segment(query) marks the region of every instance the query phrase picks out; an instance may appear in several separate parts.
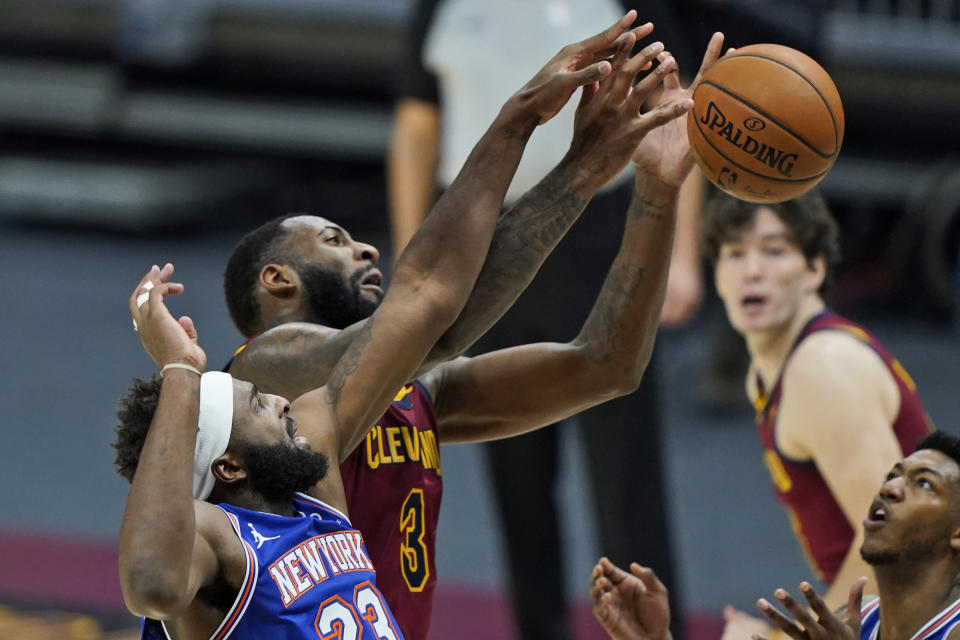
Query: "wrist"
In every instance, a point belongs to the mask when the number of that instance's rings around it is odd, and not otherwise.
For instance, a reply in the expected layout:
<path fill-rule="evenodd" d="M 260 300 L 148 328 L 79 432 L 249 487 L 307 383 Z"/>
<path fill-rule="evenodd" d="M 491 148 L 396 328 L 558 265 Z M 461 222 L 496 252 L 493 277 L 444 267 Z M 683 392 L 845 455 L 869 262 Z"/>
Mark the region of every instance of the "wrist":
<path fill-rule="evenodd" d="M 635 175 L 635 182 L 637 191 L 643 193 L 645 192 L 666 199 L 674 200 L 678 197 L 682 181 L 675 183 L 656 174 L 650 173 L 641 169 L 637 168 Z"/>
<path fill-rule="evenodd" d="M 507 131 L 513 136 L 524 140 L 528 139 L 540 122 L 540 115 L 526 106 L 523 92 L 516 93 L 503 105 L 494 122 L 492 128 Z"/>
<path fill-rule="evenodd" d="M 201 376 L 204 374 L 200 369 L 189 364 L 177 362 L 172 362 L 161 367 L 160 372 L 162 378 L 165 378 L 169 374 L 173 372 L 184 372 L 191 375 Z"/>
<path fill-rule="evenodd" d="M 188 354 L 182 354 L 177 356 L 170 356 L 162 357 L 156 360 L 162 372 L 166 367 L 168 371 L 178 367 L 172 365 L 183 365 L 192 369 L 197 370 L 202 373 L 206 367 L 206 363 L 205 358 L 201 358 Z"/>

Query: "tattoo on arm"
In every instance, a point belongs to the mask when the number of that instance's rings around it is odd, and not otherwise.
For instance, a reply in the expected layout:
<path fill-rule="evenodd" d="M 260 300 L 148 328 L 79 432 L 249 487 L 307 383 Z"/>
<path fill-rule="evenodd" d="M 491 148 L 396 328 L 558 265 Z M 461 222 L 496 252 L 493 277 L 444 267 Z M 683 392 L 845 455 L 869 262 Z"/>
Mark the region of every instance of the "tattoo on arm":
<path fill-rule="evenodd" d="M 326 397 L 328 404 L 335 405 L 339 402 L 343 388 L 348 377 L 357 370 L 361 358 L 366 347 L 370 343 L 375 316 L 371 316 L 354 338 L 332 371 L 326 385 L 327 389 Z"/>
<path fill-rule="evenodd" d="M 628 214 L 631 219 L 648 218 L 658 221 L 664 220 L 668 214 L 667 210 L 668 204 L 664 203 L 660 203 L 650 200 L 639 194 L 635 194 L 631 201 L 628 211 Z"/>
<path fill-rule="evenodd" d="M 625 347 L 620 343 L 624 340 L 622 310 L 637 293 L 646 271 L 645 267 L 629 264 L 622 264 L 611 269 L 607 276 L 597 299 L 579 336 L 579 340 L 591 346 L 588 352 L 589 357 L 594 363 L 601 364 L 608 362 Z"/>
<path fill-rule="evenodd" d="M 467 305 L 458 319 L 440 340 L 441 356 L 460 353 L 468 347 L 506 312 L 509 307 L 530 282 L 546 258 L 583 211 L 590 198 L 577 193 L 571 184 L 572 178 L 569 171 L 559 166 L 517 201 L 515 205 L 500 217 L 487 258 Z"/>

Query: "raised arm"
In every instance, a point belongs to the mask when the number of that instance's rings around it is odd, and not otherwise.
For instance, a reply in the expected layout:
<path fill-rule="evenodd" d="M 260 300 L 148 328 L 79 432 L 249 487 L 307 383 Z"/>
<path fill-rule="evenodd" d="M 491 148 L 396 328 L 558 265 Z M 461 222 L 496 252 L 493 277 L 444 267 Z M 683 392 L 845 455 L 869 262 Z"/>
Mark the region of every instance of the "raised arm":
<path fill-rule="evenodd" d="M 492 263 L 481 272 L 475 288 L 477 298 L 457 321 L 459 327 L 436 347 L 416 371 L 417 375 L 460 353 L 496 321 L 529 283 L 542 262 L 576 218 L 597 187 L 596 183 L 612 178 L 616 173 L 603 174 L 594 167 L 593 175 L 581 169 L 599 154 L 595 148 L 580 148 L 563 170 L 553 173 L 503 217 L 510 223 L 498 222 L 487 261 Z M 254 382 L 263 390 L 293 398 L 326 383 L 334 366 L 366 324 L 362 321 L 340 332 L 322 326 L 304 323 L 284 324 L 267 331 L 235 359 L 230 370 L 237 376 Z M 564 48 L 547 67 L 510 101 L 518 107 L 550 88 L 545 84 L 552 76 L 555 83 L 561 74 L 605 73 L 610 63 L 597 61 L 613 53 L 616 34 L 621 35 L 636 14 L 630 11 L 617 25 L 590 39 Z M 444 194 L 444 206 L 457 205 L 463 214 L 486 203 L 456 196 L 462 190 L 469 192 L 470 185 L 490 181 L 475 152 L 469 157 L 458 178 Z M 516 145 L 497 161 L 499 169 L 512 177 L 523 149 L 523 145 Z M 646 24 L 631 30 L 630 39 L 648 34 L 653 26 Z M 554 115 L 564 103 L 551 102 L 540 119 Z M 496 206 L 499 213 L 505 185 Z M 575 177 L 580 181 L 570 188 Z M 563 102 L 570 93 L 562 93 Z"/>
<path fill-rule="evenodd" d="M 636 171 L 635 193 L 628 211 L 623 240 L 598 297 L 578 336 L 568 344 L 542 343 L 502 350 L 470 359 L 464 358 L 445 364 L 423 378 L 435 397 L 441 436 L 445 442 L 488 440 L 507 437 L 549 424 L 611 398 L 635 390 L 650 359 L 663 302 L 675 226 L 677 198 L 681 183 L 693 166 L 682 118 L 652 130 L 632 152 Z M 667 74 L 662 104 L 681 104 L 691 91 L 681 88 L 675 69 Z M 704 70 L 715 62 L 723 40 L 719 33 L 711 40 L 704 62 Z M 665 62 L 669 54 L 660 54 Z"/>
<path fill-rule="evenodd" d="M 219 563 L 209 544 L 199 531 L 192 484 L 199 406 L 200 377 L 191 371 L 176 368 L 166 371 L 160 390 L 158 404 L 140 456 L 124 512 L 119 541 L 119 575 L 123 596 L 130 611 L 136 614 L 161 619 L 182 613 L 193 600 L 197 591 L 216 571 Z M 181 284 L 166 282 L 174 269 L 168 264 L 162 271 L 155 267 L 144 277 L 130 298 L 130 309 L 145 349 L 154 360 L 164 364 L 183 363 L 202 371 L 206 362 L 205 355 L 196 342 L 196 333 L 189 318 L 173 319 L 163 302 L 163 296 L 182 292 Z M 155 283 L 146 301 L 136 304 L 147 282 Z"/>
<path fill-rule="evenodd" d="M 593 85 L 611 71 L 611 63 L 605 60 L 636 14 L 632 11 L 611 28 L 587 40 L 564 48 L 526 85 L 507 101 L 494 123 L 474 149 L 466 164 L 409 244 L 397 264 L 393 281 L 382 303 L 336 365 L 322 394 L 338 435 L 341 460 L 355 448 L 372 422 L 382 414 L 399 388 L 409 379 L 430 349 L 461 312 L 485 258 L 507 186 L 511 180 L 527 139 L 535 127 L 555 115 L 578 86 Z M 313 402 L 318 394 L 310 394 L 296 403 Z M 628 34 L 620 44 L 632 45 L 634 35 Z"/>

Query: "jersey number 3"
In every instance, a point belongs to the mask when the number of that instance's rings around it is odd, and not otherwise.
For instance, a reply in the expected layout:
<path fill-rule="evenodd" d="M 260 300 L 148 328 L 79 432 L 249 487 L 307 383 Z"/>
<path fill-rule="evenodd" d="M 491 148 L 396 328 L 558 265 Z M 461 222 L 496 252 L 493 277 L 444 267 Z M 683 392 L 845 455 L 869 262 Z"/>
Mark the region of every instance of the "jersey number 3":
<path fill-rule="evenodd" d="M 330 598 L 321 605 L 315 623 L 315 629 L 322 640 L 357 640 L 361 638 L 363 625 L 361 618 L 368 623 L 378 640 L 399 640 L 400 636 L 394 628 L 381 595 L 370 582 L 364 582 L 354 588 L 354 603 L 348 603 L 338 595 Z"/>
<path fill-rule="evenodd" d="M 401 570 L 405 581 L 411 592 L 421 592 L 426 584 L 430 574 L 427 555 L 427 549 L 424 542 L 425 530 L 425 510 L 423 489 L 413 488 L 409 493 L 403 503 L 400 514 L 399 529 L 404 538 L 400 546 L 400 554 Z"/>

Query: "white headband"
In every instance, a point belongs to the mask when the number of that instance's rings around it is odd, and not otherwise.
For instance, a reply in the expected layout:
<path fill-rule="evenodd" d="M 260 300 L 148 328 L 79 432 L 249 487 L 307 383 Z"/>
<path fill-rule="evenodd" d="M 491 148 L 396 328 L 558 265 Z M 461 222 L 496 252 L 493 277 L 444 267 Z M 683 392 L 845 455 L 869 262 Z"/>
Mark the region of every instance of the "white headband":
<path fill-rule="evenodd" d="M 215 481 L 211 468 L 212 462 L 226 451 L 231 432 L 233 412 L 233 392 L 232 377 L 227 372 L 204 372 L 201 377 L 198 430 L 194 461 L 193 484 L 193 494 L 196 499 L 204 500 L 211 494 Z"/>

